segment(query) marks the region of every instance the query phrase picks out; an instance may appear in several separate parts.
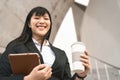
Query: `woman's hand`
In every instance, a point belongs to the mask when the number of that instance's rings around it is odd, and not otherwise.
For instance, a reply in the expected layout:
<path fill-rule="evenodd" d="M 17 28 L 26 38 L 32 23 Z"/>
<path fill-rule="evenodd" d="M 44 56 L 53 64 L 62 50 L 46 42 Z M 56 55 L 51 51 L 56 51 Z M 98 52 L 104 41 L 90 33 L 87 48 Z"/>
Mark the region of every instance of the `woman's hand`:
<path fill-rule="evenodd" d="M 24 77 L 24 80 L 46 80 L 51 77 L 52 73 L 52 68 L 49 66 L 45 64 L 41 64 L 37 66 L 30 72 L 30 74 Z"/>
<path fill-rule="evenodd" d="M 85 77 L 88 73 L 90 69 L 89 58 L 88 52 L 86 51 L 85 50 L 85 54 L 81 54 L 80 56 L 80 60 L 83 64 L 85 67 L 85 71 L 81 73 L 76 73 L 81 77 Z"/>

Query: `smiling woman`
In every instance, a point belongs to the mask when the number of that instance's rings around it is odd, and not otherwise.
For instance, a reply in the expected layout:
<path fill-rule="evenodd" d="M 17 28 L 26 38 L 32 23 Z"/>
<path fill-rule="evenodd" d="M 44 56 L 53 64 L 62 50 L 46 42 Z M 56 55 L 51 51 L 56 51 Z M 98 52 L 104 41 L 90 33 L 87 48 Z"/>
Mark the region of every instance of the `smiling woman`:
<path fill-rule="evenodd" d="M 84 66 L 86 67 L 84 72 L 82 73 L 75 73 L 73 77 L 71 76 L 71 72 L 69 63 L 65 51 L 62 50 L 54 46 L 49 42 L 49 38 L 51 33 L 52 23 L 51 17 L 49 12 L 46 8 L 42 7 L 35 7 L 29 12 L 24 25 L 23 31 L 19 37 L 12 41 L 8 44 L 5 51 L 1 57 L 0 62 L 0 80 L 9 80 L 7 79 L 14 80 L 76 80 L 77 78 L 84 79 L 84 78 L 87 74 L 89 70 L 90 65 L 89 64 L 88 54 L 86 51 L 85 54 L 80 56 L 81 61 L 82 61 Z M 18 54 L 23 53 L 21 54 L 28 53 L 37 53 L 40 57 L 40 62 L 41 64 L 34 67 L 31 72 L 27 75 L 23 74 L 20 74 L 14 75 L 11 68 L 9 64 L 10 60 L 9 62 L 8 55 L 11 53 Z"/>

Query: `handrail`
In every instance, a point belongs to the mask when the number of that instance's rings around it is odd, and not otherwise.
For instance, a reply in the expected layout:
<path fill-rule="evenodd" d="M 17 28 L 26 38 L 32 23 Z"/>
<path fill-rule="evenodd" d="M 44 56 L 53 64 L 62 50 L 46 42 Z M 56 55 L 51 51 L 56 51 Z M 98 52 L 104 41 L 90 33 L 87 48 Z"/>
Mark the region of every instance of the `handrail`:
<path fill-rule="evenodd" d="M 108 63 L 104 61 L 93 56 L 89 55 L 90 57 L 97 60 L 98 61 L 108 65 L 118 70 L 120 70 L 120 67 L 118 67 L 114 65 Z"/>

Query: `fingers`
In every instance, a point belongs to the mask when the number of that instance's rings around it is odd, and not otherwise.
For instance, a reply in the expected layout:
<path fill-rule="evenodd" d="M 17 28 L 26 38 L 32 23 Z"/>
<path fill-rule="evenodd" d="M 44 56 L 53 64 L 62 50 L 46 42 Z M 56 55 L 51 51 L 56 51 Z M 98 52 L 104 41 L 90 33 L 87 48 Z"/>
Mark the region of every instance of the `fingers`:
<path fill-rule="evenodd" d="M 46 73 L 45 76 L 47 80 L 50 76 L 51 78 L 52 72 L 52 68 L 47 68 L 45 69 Z"/>
<path fill-rule="evenodd" d="M 47 75 L 47 74 L 51 74 L 52 70 L 52 68 L 50 66 L 46 65 L 45 64 L 45 68 L 41 70 L 39 71 L 41 71 Z"/>
<path fill-rule="evenodd" d="M 82 73 L 79 74 L 84 77 L 85 76 L 86 76 L 90 69 L 89 56 L 87 51 L 85 51 L 85 54 L 81 54 L 80 56 L 80 60 L 83 64 L 85 67 L 85 71 Z"/>
<path fill-rule="evenodd" d="M 41 64 L 35 67 L 35 68 L 32 70 L 31 75 L 35 75 L 33 76 L 35 79 L 34 80 L 38 80 L 39 79 L 39 80 L 46 80 L 51 77 L 52 74 L 52 68 L 49 66 L 45 64 Z M 36 79 L 37 78 L 37 79 Z"/>
<path fill-rule="evenodd" d="M 89 56 L 87 52 L 84 53 L 86 54 L 81 54 L 80 56 L 80 60 L 86 63 L 90 62 L 89 61 Z"/>
<path fill-rule="evenodd" d="M 46 80 L 51 77 L 52 73 L 52 68 L 49 66 L 45 64 L 41 64 L 41 65 L 36 67 L 36 68 L 38 71 L 38 73 L 42 75 L 43 78 L 44 76 L 45 80 Z"/>
<path fill-rule="evenodd" d="M 88 53 L 86 49 L 85 53 L 88 57 Z"/>
<path fill-rule="evenodd" d="M 80 61 L 84 62 L 83 63 L 83 64 L 88 71 L 90 69 L 89 56 L 87 51 L 85 51 L 85 54 L 81 54 L 80 57 Z"/>
<path fill-rule="evenodd" d="M 44 69 L 46 66 L 42 64 L 39 65 L 34 68 L 34 70 L 38 71 Z"/>

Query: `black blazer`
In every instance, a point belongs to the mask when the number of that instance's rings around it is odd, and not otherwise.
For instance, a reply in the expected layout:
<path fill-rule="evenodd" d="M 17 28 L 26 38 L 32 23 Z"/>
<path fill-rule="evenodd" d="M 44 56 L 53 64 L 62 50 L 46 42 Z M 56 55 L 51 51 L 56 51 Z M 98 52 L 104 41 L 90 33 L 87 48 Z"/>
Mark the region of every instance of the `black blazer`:
<path fill-rule="evenodd" d="M 18 53 L 24 53 L 29 52 L 27 53 L 33 52 L 37 53 L 41 56 L 38 50 L 32 40 L 28 41 L 27 43 L 19 42 L 15 42 L 17 41 L 12 42 L 7 46 L 5 51 L 2 55 L 0 59 L 0 80 L 23 80 L 24 75 L 13 75 L 12 72 L 9 62 L 8 58 L 8 54 L 13 53 L 17 54 Z M 48 80 L 71 80 L 74 78 L 71 78 L 71 74 L 69 73 L 71 73 L 69 64 L 68 59 L 64 51 L 59 49 L 55 47 L 50 44 L 50 48 L 52 49 L 55 54 L 55 61 L 52 66 L 53 73 L 51 78 Z M 44 63 L 43 59 L 41 57 L 41 63 Z"/>

